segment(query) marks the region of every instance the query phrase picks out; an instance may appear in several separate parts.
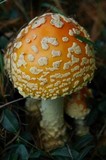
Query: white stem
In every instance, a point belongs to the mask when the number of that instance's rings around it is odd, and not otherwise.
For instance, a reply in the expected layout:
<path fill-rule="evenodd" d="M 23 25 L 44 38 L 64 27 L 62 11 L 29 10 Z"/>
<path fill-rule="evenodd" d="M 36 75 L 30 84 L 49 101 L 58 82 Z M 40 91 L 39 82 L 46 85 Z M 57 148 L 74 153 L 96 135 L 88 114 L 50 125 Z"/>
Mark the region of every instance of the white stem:
<path fill-rule="evenodd" d="M 58 99 L 50 100 L 51 99 L 46 100 L 42 100 L 41 105 L 41 109 L 40 107 L 42 118 L 42 119 L 40 123 L 41 128 L 42 128 L 41 132 L 44 145 L 45 149 L 49 149 L 50 150 L 60 146 L 61 145 L 63 145 L 66 140 L 66 137 L 65 132 L 66 128 L 64 124 L 64 102 L 63 98 L 56 98 Z"/>
<path fill-rule="evenodd" d="M 76 133 L 78 136 L 82 136 L 88 134 L 89 132 L 89 128 L 90 127 L 86 126 L 85 121 L 84 119 L 75 119 L 76 127 Z"/>

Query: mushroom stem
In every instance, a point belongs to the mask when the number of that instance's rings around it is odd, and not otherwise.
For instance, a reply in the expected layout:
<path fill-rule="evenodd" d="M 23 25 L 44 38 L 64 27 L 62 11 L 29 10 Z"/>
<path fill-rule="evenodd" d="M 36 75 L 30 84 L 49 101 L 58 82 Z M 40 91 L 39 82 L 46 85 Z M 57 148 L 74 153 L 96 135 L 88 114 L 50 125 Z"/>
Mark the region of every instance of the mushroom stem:
<path fill-rule="evenodd" d="M 76 135 L 80 136 L 85 135 L 89 133 L 89 128 L 90 127 L 86 126 L 85 119 L 86 117 L 89 113 L 90 112 L 90 108 L 88 108 L 88 107 L 86 99 L 87 101 L 87 97 L 92 97 L 92 93 L 90 89 L 86 87 L 84 87 L 84 88 L 77 92 L 72 94 L 71 98 L 70 98 L 66 104 L 65 111 L 67 115 L 68 115 L 72 118 L 74 118 L 76 126 Z"/>
<path fill-rule="evenodd" d="M 76 134 L 77 136 L 81 136 L 85 135 L 89 133 L 89 127 L 85 124 L 85 120 L 83 119 L 75 119 L 76 129 Z"/>
<path fill-rule="evenodd" d="M 41 110 L 42 119 L 40 123 L 41 131 L 42 141 L 44 146 L 42 147 L 47 151 L 49 151 L 58 147 L 64 145 L 64 144 L 66 141 L 66 128 L 64 122 L 64 102 L 63 98 L 56 98 L 58 99 L 49 100 L 51 99 L 43 100 L 41 101 L 41 105 L 40 112 Z"/>
<path fill-rule="evenodd" d="M 41 104 L 41 102 L 42 101 L 31 98 L 27 98 L 25 104 L 25 106 L 27 110 L 30 115 L 36 117 L 36 118 L 39 122 L 41 118 L 40 109 L 39 108 Z"/>

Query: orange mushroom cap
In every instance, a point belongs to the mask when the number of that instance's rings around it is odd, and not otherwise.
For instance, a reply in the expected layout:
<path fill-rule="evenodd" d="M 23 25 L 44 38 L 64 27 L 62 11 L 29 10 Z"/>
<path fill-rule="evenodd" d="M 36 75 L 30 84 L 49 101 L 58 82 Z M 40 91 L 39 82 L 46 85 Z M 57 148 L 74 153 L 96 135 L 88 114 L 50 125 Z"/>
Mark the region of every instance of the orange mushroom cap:
<path fill-rule="evenodd" d="M 35 18 L 24 28 L 20 32 L 17 36 L 13 43 L 7 50 L 5 57 L 5 66 L 9 74 L 10 78 L 14 85 L 14 87 L 18 89 L 20 94 L 25 97 L 29 96 L 35 98 L 40 98 L 45 99 L 49 98 L 54 99 L 60 96 L 64 96 L 76 91 L 80 89 L 84 86 L 90 81 L 92 80 L 95 67 L 95 61 L 92 46 L 76 38 L 76 34 L 77 35 L 90 39 L 88 34 L 83 27 L 82 27 L 75 21 L 71 18 L 67 18 L 59 14 L 52 13 L 48 13 L 41 16 Z"/>

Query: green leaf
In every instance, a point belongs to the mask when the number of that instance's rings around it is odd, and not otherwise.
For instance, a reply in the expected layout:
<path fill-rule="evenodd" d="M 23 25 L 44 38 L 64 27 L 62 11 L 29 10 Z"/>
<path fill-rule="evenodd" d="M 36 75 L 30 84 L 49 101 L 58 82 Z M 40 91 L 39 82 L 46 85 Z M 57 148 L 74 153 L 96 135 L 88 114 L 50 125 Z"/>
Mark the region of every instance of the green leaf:
<path fill-rule="evenodd" d="M 11 160 L 11 152 L 7 152 L 9 153 L 5 153 L 4 157 L 3 155 L 3 160 Z"/>
<path fill-rule="evenodd" d="M 16 150 L 16 154 L 19 155 L 20 159 L 23 160 L 28 160 L 29 158 L 29 154 L 25 146 L 26 145 L 20 144 L 19 145 Z"/>
<path fill-rule="evenodd" d="M 10 156 L 9 160 L 18 160 L 18 155 L 13 152 L 12 152 Z"/>
<path fill-rule="evenodd" d="M 5 156 L 4 160 L 28 160 L 29 158 L 29 154 L 25 146 L 26 145 L 20 144 L 16 144 L 11 146 L 9 151 L 7 155 Z"/>
<path fill-rule="evenodd" d="M 38 158 L 42 155 L 44 155 L 42 151 L 40 150 L 36 150 L 38 151 L 33 151 L 30 153 L 30 157 L 29 158 L 31 159 Z"/>
<path fill-rule="evenodd" d="M 86 44 L 93 46 L 96 50 L 97 48 L 97 47 L 95 43 L 86 38 L 79 35 L 76 35 L 76 39 L 77 38 L 83 42 L 88 43 Z"/>
<path fill-rule="evenodd" d="M 72 158 L 62 157 L 55 157 L 57 158 L 52 160 L 72 160 Z"/>
<path fill-rule="evenodd" d="M 78 150 L 84 147 L 93 141 L 93 139 L 94 139 L 92 135 L 88 134 L 89 135 L 85 135 L 79 139 L 79 140 L 75 146 L 75 149 L 79 149 Z"/>
<path fill-rule="evenodd" d="M 21 140 L 23 139 L 27 141 L 32 141 L 33 139 L 32 134 L 29 132 L 25 131 L 24 133 L 23 131 L 21 135 L 20 135 L 22 139 Z"/>
<path fill-rule="evenodd" d="M 19 125 L 18 121 L 16 117 L 9 109 L 5 109 L 4 112 L 4 114 L 2 124 L 5 129 L 11 132 L 16 133 L 19 129 Z"/>
<path fill-rule="evenodd" d="M 78 151 L 72 149 L 71 151 L 73 159 L 74 160 L 78 160 L 79 155 L 80 155 Z"/>
<path fill-rule="evenodd" d="M 51 153 L 52 156 L 57 156 L 66 157 L 70 157 L 71 159 L 71 154 L 70 156 L 71 149 L 69 153 L 69 151 L 67 147 L 62 147 L 64 148 L 60 148 L 53 151 Z"/>
<path fill-rule="evenodd" d="M 63 12 L 57 8 L 55 6 L 48 3 L 41 3 L 41 7 L 45 7 L 50 9 L 54 12 L 58 13 L 63 14 Z"/>
<path fill-rule="evenodd" d="M 5 152 L 5 157 L 4 155 L 3 160 L 18 160 L 18 156 L 15 152 L 15 150 L 17 146 L 16 143 L 15 145 L 11 145 L 7 148 L 10 150 L 6 153 Z"/>
<path fill-rule="evenodd" d="M 5 36 L 1 36 L 0 39 L 1 44 L 0 42 L 0 48 L 4 49 L 7 45 L 8 44 L 8 40 Z"/>
<path fill-rule="evenodd" d="M 83 150 L 80 154 L 80 157 L 79 155 L 78 160 L 84 160 L 85 156 L 87 156 L 87 155 L 94 147 L 94 145 L 90 145 L 92 146 L 88 146 L 85 148 Z"/>

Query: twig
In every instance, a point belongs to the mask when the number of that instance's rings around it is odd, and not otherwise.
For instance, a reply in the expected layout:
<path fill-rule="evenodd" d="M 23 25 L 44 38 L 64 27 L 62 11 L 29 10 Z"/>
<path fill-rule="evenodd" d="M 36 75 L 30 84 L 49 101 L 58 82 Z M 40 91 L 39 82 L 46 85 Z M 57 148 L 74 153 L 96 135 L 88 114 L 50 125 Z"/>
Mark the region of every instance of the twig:
<path fill-rule="evenodd" d="M 105 123 L 100 131 L 97 136 L 98 140 L 99 139 L 104 131 L 105 131 L 106 127 L 106 120 Z"/>
<path fill-rule="evenodd" d="M 64 15 L 66 15 L 65 12 L 62 7 L 60 1 L 54 0 L 54 2 L 56 5 L 61 11 Z"/>
<path fill-rule="evenodd" d="M 31 146 L 35 149 L 39 149 L 37 147 L 26 140 L 20 136 L 18 138 L 26 143 Z"/>
<path fill-rule="evenodd" d="M 23 15 L 26 20 L 29 21 L 29 18 L 24 7 L 22 3 L 22 1 L 19 1 L 13 0 L 13 2 L 17 7 L 19 10 Z"/>
<path fill-rule="evenodd" d="M 6 28 L 17 25 L 18 21 L 19 23 L 20 18 L 16 18 L 16 19 L 5 21 L 0 22 L 0 30 L 4 29 L 5 28 Z"/>
<path fill-rule="evenodd" d="M 74 160 L 72 154 L 71 149 L 70 149 L 68 144 L 66 144 L 66 146 L 68 150 L 69 154 L 71 158 L 71 160 Z"/>
<path fill-rule="evenodd" d="M 14 103 L 22 100 L 26 98 L 24 97 L 25 98 L 21 98 L 14 100 L 2 105 L 0 105 L 0 109 L 5 107 L 6 106 L 7 106 Z"/>
<path fill-rule="evenodd" d="M 18 138 L 20 133 L 20 128 L 19 130 L 15 136 L 14 135 L 13 139 L 12 139 L 4 146 L 6 147 L 10 145 Z"/>

